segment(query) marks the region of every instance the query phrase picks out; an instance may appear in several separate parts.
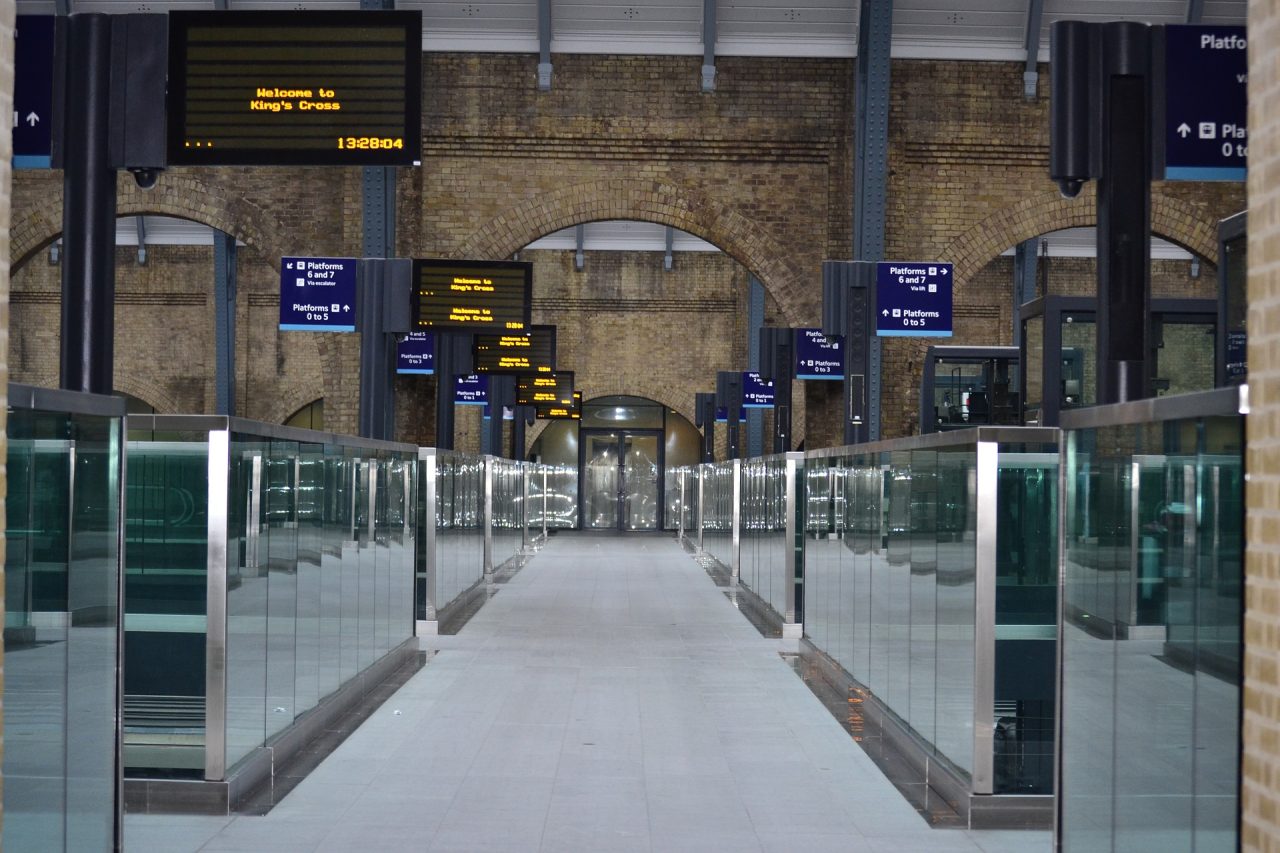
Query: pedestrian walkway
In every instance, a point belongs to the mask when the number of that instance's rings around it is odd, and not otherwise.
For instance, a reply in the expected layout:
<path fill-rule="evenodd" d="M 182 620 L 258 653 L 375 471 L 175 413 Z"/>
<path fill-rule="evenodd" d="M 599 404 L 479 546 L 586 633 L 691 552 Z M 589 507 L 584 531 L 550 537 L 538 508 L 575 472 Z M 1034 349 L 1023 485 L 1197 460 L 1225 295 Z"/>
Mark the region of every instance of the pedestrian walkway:
<path fill-rule="evenodd" d="M 268 815 L 215 818 L 128 816 L 125 825 L 127 851 L 362 851 L 545 851 L 551 853 L 630 851 L 743 851 L 911 853 L 1049 853 L 1049 833 L 931 830 L 778 655 L 778 641 L 762 638 L 700 567 L 667 536 L 607 536 L 567 533 L 559 534 L 454 637 L 424 638 L 424 646 L 440 652 Z"/>

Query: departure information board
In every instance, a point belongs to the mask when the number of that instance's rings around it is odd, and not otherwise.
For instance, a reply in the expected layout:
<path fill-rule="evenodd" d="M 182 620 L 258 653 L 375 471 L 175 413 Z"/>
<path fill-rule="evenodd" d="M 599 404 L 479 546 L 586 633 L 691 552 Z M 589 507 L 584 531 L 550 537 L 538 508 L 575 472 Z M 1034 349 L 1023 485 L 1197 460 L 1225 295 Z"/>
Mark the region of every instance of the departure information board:
<path fill-rule="evenodd" d="M 530 327 L 527 334 L 477 334 L 474 338 L 474 368 L 477 373 L 503 373 L 540 374 L 555 373 L 556 329 L 555 325 L 535 325 Z"/>
<path fill-rule="evenodd" d="M 171 165 L 418 165 L 421 159 L 421 11 L 326 11 L 173 11 L 169 13 L 168 158 Z"/>
<path fill-rule="evenodd" d="M 419 330 L 450 328 L 494 333 L 509 332 L 525 333 L 530 324 L 532 281 L 532 266 L 529 262 L 415 259 L 414 266 L 413 326 Z"/>
<path fill-rule="evenodd" d="M 537 418 L 553 420 L 581 420 L 582 393 L 575 391 L 573 395 L 573 404 L 567 407 L 560 405 L 538 406 L 535 412 Z"/>
<path fill-rule="evenodd" d="M 531 405 L 536 407 L 561 406 L 572 405 L 574 390 L 574 372 L 561 371 L 553 374 L 535 375 L 522 375 L 516 377 L 516 405 Z"/>

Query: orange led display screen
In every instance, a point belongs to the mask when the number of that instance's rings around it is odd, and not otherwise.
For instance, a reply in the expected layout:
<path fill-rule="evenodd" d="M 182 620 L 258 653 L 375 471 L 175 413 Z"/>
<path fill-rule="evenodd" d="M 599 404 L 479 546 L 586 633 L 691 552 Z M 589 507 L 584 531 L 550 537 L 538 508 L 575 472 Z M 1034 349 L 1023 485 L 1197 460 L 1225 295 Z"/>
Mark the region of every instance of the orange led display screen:
<path fill-rule="evenodd" d="M 555 325 L 536 325 L 530 327 L 527 334 L 476 334 L 474 340 L 474 369 L 478 373 L 550 374 L 555 372 L 556 330 Z"/>
<path fill-rule="evenodd" d="M 463 261 L 432 259 L 415 259 L 414 266 L 413 326 L 416 330 L 455 329 L 499 334 L 507 332 L 525 333 L 530 324 L 532 281 L 532 265 L 527 262 L 501 261 Z"/>
<path fill-rule="evenodd" d="M 255 11 L 174 11 L 169 13 L 168 160 L 173 165 L 289 165 L 374 166 L 417 165 L 421 159 L 421 11 Z"/>
<path fill-rule="evenodd" d="M 561 371 L 553 374 L 521 375 L 516 377 L 516 405 L 525 405 L 538 407 L 571 406 L 573 402 L 574 386 L 574 372 Z"/>
<path fill-rule="evenodd" d="M 543 407 L 536 407 L 536 418 L 556 420 L 560 419 L 569 420 L 581 420 L 582 392 L 575 391 L 573 395 L 573 404 L 569 406 L 554 405 Z"/>

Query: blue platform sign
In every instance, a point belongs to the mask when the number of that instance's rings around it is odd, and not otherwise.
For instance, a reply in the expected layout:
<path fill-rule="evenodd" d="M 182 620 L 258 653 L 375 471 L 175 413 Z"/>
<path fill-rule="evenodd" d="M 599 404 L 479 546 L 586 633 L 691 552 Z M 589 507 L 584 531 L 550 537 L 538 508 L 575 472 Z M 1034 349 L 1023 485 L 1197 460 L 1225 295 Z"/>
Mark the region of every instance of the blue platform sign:
<path fill-rule="evenodd" d="M 349 258 L 308 258 L 286 257 L 281 259 L 280 307 L 279 329 L 287 331 L 310 331 L 355 332 L 356 260 Z"/>
<path fill-rule="evenodd" d="M 454 376 L 455 394 L 455 405 L 488 405 L 488 375 L 471 374 Z"/>
<path fill-rule="evenodd" d="M 952 337 L 952 264 L 933 261 L 925 262 L 891 261 L 877 263 L 877 299 L 876 306 L 877 336 L 905 336 Z"/>
<path fill-rule="evenodd" d="M 1228 379 L 1236 379 L 1247 375 L 1247 335 L 1245 331 L 1228 330 L 1226 334 L 1225 374 Z"/>
<path fill-rule="evenodd" d="M 795 330 L 794 336 L 796 361 L 794 377 L 798 379 L 809 380 L 830 380 L 843 381 L 844 371 L 843 344 L 839 338 L 827 339 L 819 329 L 801 328 Z"/>
<path fill-rule="evenodd" d="M 14 69 L 13 168 L 49 168 L 51 154 L 52 93 L 54 38 L 54 15 L 20 15 L 16 17 Z"/>
<path fill-rule="evenodd" d="M 1247 43 L 1245 27 L 1186 25 L 1172 25 L 1165 28 L 1166 74 L 1165 178 L 1172 180 L 1200 180 L 1243 181 L 1246 175 L 1247 145 Z"/>
<path fill-rule="evenodd" d="M 762 380 L 758 372 L 743 372 L 742 377 L 743 408 L 772 408 L 775 404 L 775 393 L 773 381 L 766 382 Z"/>
<path fill-rule="evenodd" d="M 397 359 L 396 374 L 434 375 L 434 335 L 430 332 L 410 332 L 405 339 L 397 344 Z"/>

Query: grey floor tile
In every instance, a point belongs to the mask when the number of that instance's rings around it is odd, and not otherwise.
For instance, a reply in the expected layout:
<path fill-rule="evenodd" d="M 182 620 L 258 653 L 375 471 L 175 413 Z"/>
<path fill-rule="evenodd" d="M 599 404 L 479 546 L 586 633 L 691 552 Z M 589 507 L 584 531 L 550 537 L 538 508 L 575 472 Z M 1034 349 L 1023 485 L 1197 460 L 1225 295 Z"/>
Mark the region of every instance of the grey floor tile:
<path fill-rule="evenodd" d="M 227 820 L 128 817 L 128 851 L 341 851 L 615 853 L 772 853 L 1048 853 L 1048 833 L 970 833 L 930 829 L 778 656 L 778 642 L 762 639 L 694 561 L 666 537 L 597 537 L 562 534 L 554 539 L 454 636 L 421 639 L 438 654 L 267 817 Z"/>
<path fill-rule="evenodd" d="M 827 834 L 810 834 L 795 830 L 787 832 L 759 832 L 759 841 L 765 853 L 870 853 L 873 849 L 870 842 L 855 833 Z M 913 851 L 903 850 L 898 853 L 924 853 L 924 851 Z"/>
<path fill-rule="evenodd" d="M 979 846 L 984 853 L 1050 853 L 1053 844 L 1052 833 L 1047 831 L 974 830 L 969 830 L 965 834 Z"/>
<path fill-rule="evenodd" d="M 124 850 L 131 853 L 194 853 L 236 818 L 232 817 L 150 815 L 125 815 L 123 828 Z"/>

